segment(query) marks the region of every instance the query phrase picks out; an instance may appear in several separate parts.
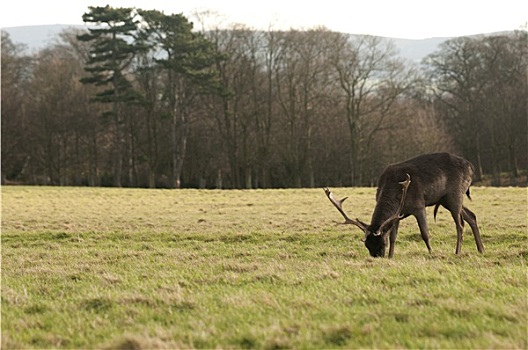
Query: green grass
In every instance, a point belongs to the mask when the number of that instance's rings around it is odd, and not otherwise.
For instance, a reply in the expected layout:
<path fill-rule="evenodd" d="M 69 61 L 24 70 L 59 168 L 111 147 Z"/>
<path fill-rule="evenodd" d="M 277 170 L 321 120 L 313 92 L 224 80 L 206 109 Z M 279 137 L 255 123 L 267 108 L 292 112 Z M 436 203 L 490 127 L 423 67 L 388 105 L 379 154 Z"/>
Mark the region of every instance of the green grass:
<path fill-rule="evenodd" d="M 432 255 L 427 252 L 414 219 L 408 218 L 402 222 L 393 260 L 370 258 L 357 229 L 351 225 L 335 225 L 343 219 L 327 199 L 322 189 L 229 191 L 110 189 L 32 187 L 2 187 L 2 348 L 107 348 L 130 349 L 223 348 L 528 348 L 527 215 L 527 193 L 525 188 L 472 188 L 473 201 L 466 204 L 477 214 L 486 251 L 484 255 L 478 254 L 468 226 L 461 256 L 455 256 L 456 232 L 449 213 L 441 209 L 435 224 L 429 209 Z M 374 205 L 374 189 L 333 189 L 338 197 L 351 195 L 344 208 L 350 215 L 368 221 Z"/>

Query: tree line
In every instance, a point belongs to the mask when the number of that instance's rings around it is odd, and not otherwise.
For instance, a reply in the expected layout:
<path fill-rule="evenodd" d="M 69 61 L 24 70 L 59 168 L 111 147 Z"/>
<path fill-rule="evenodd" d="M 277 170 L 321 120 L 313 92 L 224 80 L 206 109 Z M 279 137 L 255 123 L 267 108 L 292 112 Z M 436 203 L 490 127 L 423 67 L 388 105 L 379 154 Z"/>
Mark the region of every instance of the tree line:
<path fill-rule="evenodd" d="M 528 165 L 527 146 L 528 47 L 526 30 L 490 36 L 459 37 L 447 41 L 419 64 L 403 60 L 390 40 L 373 36 L 338 33 L 322 28 L 281 31 L 257 31 L 237 24 L 227 29 L 196 30 L 193 23 L 181 14 L 164 15 L 161 11 L 107 7 L 90 7 L 82 18 L 89 26 L 87 30 L 69 29 L 62 32 L 51 45 L 31 55 L 2 31 L 2 69 L 1 142 L 3 183 L 136 187 L 257 188 L 373 185 L 385 165 L 425 152 L 451 151 L 467 157 L 475 166 L 477 180 L 489 175 L 493 185 L 512 184 L 527 174 Z"/>

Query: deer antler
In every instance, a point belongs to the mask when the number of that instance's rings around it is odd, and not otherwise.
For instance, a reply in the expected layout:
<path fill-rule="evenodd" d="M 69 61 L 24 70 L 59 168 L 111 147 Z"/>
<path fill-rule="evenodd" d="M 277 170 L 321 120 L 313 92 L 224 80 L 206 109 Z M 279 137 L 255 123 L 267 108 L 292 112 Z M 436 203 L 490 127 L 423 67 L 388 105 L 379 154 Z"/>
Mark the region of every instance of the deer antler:
<path fill-rule="evenodd" d="M 406 174 L 407 179 L 404 181 L 398 183 L 402 186 L 402 195 L 399 207 L 396 213 L 390 217 L 385 221 L 382 223 L 377 232 L 373 233 L 373 235 L 377 236 L 381 235 L 384 230 L 385 227 L 390 226 L 404 217 L 401 213 L 403 209 L 408 188 L 411 182 L 409 174 Z"/>
<path fill-rule="evenodd" d="M 368 231 L 367 230 L 367 224 L 366 224 L 362 222 L 358 219 L 354 220 L 350 219 L 343 210 L 342 207 L 342 203 L 349 197 L 344 197 L 343 199 L 339 200 L 336 199 L 328 188 L 325 187 L 324 190 L 327 196 L 331 202 L 337 209 L 342 215 L 345 219 L 345 222 L 342 224 L 353 224 L 360 228 L 365 234 L 365 238 L 366 236 Z"/>

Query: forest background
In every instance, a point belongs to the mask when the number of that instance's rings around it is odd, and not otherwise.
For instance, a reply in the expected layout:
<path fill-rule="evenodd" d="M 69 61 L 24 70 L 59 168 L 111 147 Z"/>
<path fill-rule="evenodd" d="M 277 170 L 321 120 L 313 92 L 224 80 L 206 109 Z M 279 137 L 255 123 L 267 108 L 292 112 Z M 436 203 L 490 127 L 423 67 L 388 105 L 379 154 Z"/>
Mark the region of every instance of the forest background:
<path fill-rule="evenodd" d="M 527 152 L 528 40 L 526 31 L 449 39 L 419 64 L 402 58 L 390 38 L 339 33 L 322 28 L 282 31 L 257 31 L 237 24 L 228 29 L 199 30 L 200 20 L 193 22 L 181 14 L 166 15 L 160 11 L 93 6 L 82 16 L 90 29 L 69 28 L 61 33 L 52 44 L 30 55 L 2 30 L 2 111 L 2 183 L 131 187 L 264 188 L 374 185 L 384 166 L 424 152 L 451 151 L 468 158 L 476 167 L 475 181 L 495 185 L 526 185 L 528 168 Z"/>

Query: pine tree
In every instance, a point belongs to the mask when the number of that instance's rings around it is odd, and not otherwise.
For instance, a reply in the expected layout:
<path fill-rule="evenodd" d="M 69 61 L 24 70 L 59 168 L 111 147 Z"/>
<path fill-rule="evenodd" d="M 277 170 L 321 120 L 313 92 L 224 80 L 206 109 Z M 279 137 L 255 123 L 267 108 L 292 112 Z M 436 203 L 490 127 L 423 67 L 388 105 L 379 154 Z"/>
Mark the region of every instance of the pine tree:
<path fill-rule="evenodd" d="M 89 11 L 83 15 L 83 22 L 95 24 L 95 28 L 90 28 L 88 33 L 78 36 L 79 40 L 91 43 L 90 57 L 84 69 L 91 75 L 80 80 L 84 83 L 107 87 L 94 96 L 94 101 L 111 104 L 111 110 L 105 114 L 112 117 L 114 125 L 114 152 L 113 156 L 114 174 L 114 186 L 121 187 L 121 182 L 123 163 L 123 126 L 124 118 L 122 110 L 123 103 L 138 100 L 138 95 L 134 90 L 131 83 L 126 78 L 127 69 L 137 51 L 143 49 L 142 45 L 138 46 L 134 40 L 138 23 L 135 19 L 135 11 L 131 8 L 115 8 L 108 6 L 102 7 L 89 7 Z"/>
<path fill-rule="evenodd" d="M 160 58 L 156 61 L 161 69 L 166 72 L 167 82 L 167 88 L 164 98 L 167 103 L 167 111 L 171 118 L 171 172 L 170 177 L 171 187 L 179 188 L 180 180 L 186 149 L 186 144 L 189 131 L 189 108 L 196 96 L 206 91 L 210 91 L 217 88 L 215 77 L 214 64 L 218 58 L 213 46 L 202 34 L 193 32 L 193 25 L 186 17 L 181 14 L 166 15 L 158 11 L 146 11 L 138 10 L 145 24 L 144 36 L 149 37 L 154 49 L 160 52 Z"/>

